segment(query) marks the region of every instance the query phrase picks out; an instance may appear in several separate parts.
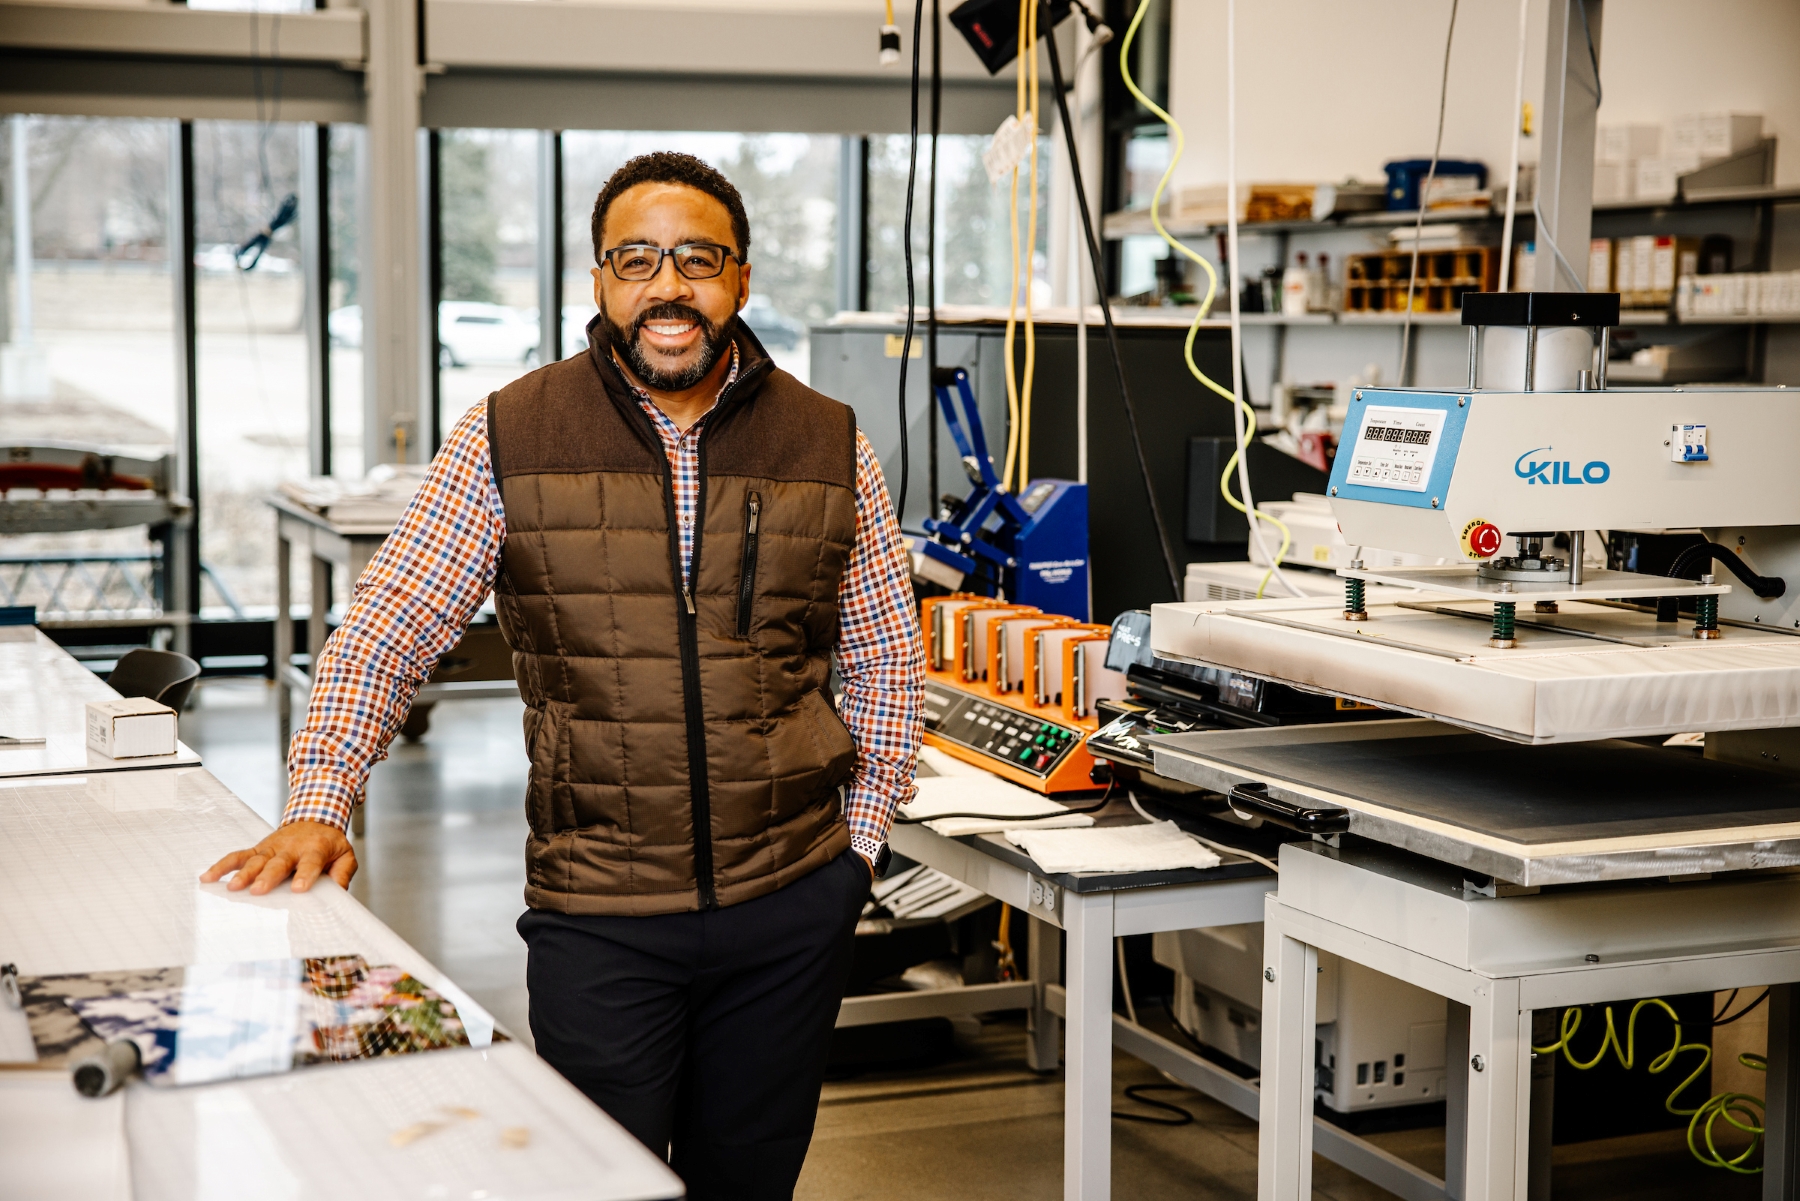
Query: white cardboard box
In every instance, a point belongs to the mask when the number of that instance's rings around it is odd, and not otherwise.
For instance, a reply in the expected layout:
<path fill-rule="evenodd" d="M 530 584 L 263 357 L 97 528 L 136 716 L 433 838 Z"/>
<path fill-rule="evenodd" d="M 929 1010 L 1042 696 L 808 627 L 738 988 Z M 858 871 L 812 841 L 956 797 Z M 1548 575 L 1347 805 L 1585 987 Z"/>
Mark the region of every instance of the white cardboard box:
<path fill-rule="evenodd" d="M 1656 156 L 1662 152 L 1663 132 L 1661 125 L 1645 123 L 1599 125 L 1596 132 L 1596 162 L 1623 165 L 1631 164 L 1642 158 Z"/>
<path fill-rule="evenodd" d="M 1762 116 L 1758 114 L 1724 113 L 1709 113 L 1679 117 L 1671 125 L 1671 150 L 1676 153 L 1690 153 L 1704 160 L 1723 158 L 1753 148 L 1762 136 Z"/>
<path fill-rule="evenodd" d="M 145 698 L 119 698 L 114 700 L 89 702 L 86 707 L 86 740 L 89 748 L 111 758 L 119 759 L 175 754 L 177 749 L 177 715 L 170 707 Z"/>

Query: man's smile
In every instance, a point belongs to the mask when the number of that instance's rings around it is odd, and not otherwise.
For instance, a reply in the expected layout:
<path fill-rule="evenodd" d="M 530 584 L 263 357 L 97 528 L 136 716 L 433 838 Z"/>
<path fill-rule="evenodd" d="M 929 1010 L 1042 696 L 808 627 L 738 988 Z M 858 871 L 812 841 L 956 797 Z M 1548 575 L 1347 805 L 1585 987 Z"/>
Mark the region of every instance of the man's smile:
<path fill-rule="evenodd" d="M 700 333 L 699 323 L 691 320 L 662 320 L 644 323 L 639 327 L 641 335 L 654 348 L 667 352 L 684 350 L 693 345 Z"/>

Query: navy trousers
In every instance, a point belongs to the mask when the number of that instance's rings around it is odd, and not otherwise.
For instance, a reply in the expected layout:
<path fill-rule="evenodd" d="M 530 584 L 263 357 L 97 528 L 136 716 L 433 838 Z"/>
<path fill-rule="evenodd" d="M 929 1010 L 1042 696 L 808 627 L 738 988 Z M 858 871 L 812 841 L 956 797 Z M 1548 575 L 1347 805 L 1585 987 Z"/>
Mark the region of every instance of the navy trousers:
<path fill-rule="evenodd" d="M 643 917 L 570 915 L 531 909 L 517 923 L 529 950 L 530 1024 L 539 1054 L 659 1156 L 665 1154 L 687 1184 L 689 1200 L 790 1198 L 810 1144 L 831 1034 L 849 975 L 855 926 L 871 885 L 866 861 L 849 849 L 827 865 L 768 896 L 717 910 Z"/>

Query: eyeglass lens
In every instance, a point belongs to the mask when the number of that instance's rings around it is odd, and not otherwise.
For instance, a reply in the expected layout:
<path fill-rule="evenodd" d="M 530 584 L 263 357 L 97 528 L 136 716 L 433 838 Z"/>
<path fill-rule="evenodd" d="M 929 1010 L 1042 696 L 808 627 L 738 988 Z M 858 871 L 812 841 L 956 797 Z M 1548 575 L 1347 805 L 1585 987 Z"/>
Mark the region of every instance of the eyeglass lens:
<path fill-rule="evenodd" d="M 722 272 L 728 253 L 724 248 L 707 244 L 689 244 L 666 250 L 650 245 L 631 245 L 616 247 L 608 253 L 617 278 L 630 282 L 641 282 L 652 278 L 660 271 L 662 258 L 665 254 L 674 256 L 677 269 L 685 278 L 696 280 L 714 278 Z"/>

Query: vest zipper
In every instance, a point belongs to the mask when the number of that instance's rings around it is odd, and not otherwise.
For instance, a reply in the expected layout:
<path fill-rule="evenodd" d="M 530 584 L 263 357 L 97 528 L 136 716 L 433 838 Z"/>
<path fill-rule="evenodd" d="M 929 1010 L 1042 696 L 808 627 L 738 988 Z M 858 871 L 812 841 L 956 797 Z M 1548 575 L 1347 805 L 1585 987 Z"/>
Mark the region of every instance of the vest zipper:
<path fill-rule="evenodd" d="M 754 579 L 757 561 L 759 516 L 762 505 L 760 493 L 752 491 L 747 494 L 745 536 L 741 564 L 737 619 L 737 632 L 740 637 L 748 636 L 752 614 L 754 593 Z"/>
<path fill-rule="evenodd" d="M 681 667 L 690 787 L 691 816 L 694 832 L 694 868 L 700 906 L 704 909 L 717 908 L 710 824 L 710 798 L 706 757 L 704 718 L 702 711 L 696 612 L 691 585 L 682 575 L 679 527 L 674 496 L 673 467 L 664 462 L 664 499 L 669 538 L 670 563 L 682 605 L 678 610 L 678 641 Z M 700 485 L 696 500 L 695 528 L 690 571 L 698 565 L 704 508 L 704 461 L 702 448 Z"/>

